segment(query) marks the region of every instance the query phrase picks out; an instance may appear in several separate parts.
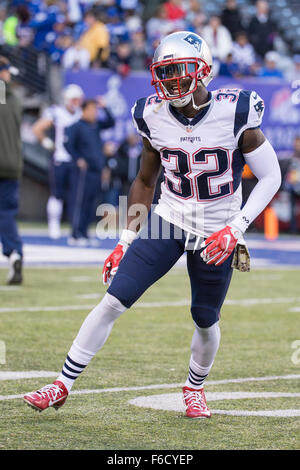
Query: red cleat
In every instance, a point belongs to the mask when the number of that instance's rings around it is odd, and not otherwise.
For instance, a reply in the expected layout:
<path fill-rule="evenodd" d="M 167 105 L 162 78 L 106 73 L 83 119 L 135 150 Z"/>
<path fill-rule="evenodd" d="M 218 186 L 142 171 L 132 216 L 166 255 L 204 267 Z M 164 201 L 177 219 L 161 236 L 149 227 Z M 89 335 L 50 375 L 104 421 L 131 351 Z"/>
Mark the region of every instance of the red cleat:
<path fill-rule="evenodd" d="M 190 388 L 185 386 L 183 389 L 183 401 L 186 408 L 186 416 L 190 418 L 207 418 L 211 417 L 211 412 L 207 406 L 206 399 L 203 388 L 199 390 Z"/>
<path fill-rule="evenodd" d="M 39 390 L 30 393 L 24 396 L 24 401 L 30 406 L 36 410 L 40 412 L 52 406 L 57 410 L 59 408 L 64 404 L 68 395 L 68 391 L 64 384 L 60 381 L 54 381 L 54 383 L 45 386 Z"/>

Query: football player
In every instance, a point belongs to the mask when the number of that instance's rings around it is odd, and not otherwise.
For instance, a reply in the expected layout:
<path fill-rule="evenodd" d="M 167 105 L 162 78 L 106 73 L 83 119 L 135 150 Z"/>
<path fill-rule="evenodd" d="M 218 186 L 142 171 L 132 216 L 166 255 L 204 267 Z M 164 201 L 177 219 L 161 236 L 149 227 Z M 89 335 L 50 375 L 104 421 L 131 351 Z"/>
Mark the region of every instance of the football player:
<path fill-rule="evenodd" d="M 44 148 L 53 154 L 50 170 L 50 196 L 48 200 L 47 207 L 48 227 L 49 237 L 53 239 L 60 238 L 61 233 L 60 224 L 63 211 L 63 203 L 66 198 L 66 193 L 70 185 L 71 172 L 72 168 L 72 159 L 64 145 L 64 130 L 79 120 L 81 116 L 81 104 L 84 96 L 83 91 L 78 85 L 70 84 L 62 91 L 63 105 L 54 105 L 46 109 L 40 119 L 34 124 L 32 129 L 34 134 Z M 52 128 L 54 131 L 54 139 L 50 138 L 46 133 Z"/>
<path fill-rule="evenodd" d="M 140 170 L 130 189 L 128 205 L 141 204 L 150 209 L 157 179 L 162 165 L 164 169 L 164 179 L 160 200 L 150 221 L 137 235 L 135 216 L 127 216 L 127 227 L 122 233 L 119 243 L 104 263 L 103 280 L 110 285 L 102 300 L 86 318 L 68 354 L 61 373 L 54 383 L 25 396 L 25 401 L 35 409 L 42 410 L 50 406 L 59 407 L 64 403 L 75 380 L 107 339 L 116 319 L 140 297 L 147 288 L 168 272 L 186 250 L 187 266 L 192 291 L 191 312 L 195 327 L 192 339 L 188 376 L 182 392 L 187 416 L 191 418 L 211 417 L 205 398 L 203 384 L 212 367 L 220 342 L 219 315 L 231 279 L 233 266 L 241 270 L 249 270 L 249 256 L 243 240 L 243 233 L 275 195 L 282 181 L 276 153 L 260 129 L 264 107 L 263 100 L 253 91 L 223 89 L 210 92 L 206 88 L 212 78 L 212 57 L 204 40 L 196 34 L 188 32 L 175 32 L 164 38 L 156 50 L 151 68 L 152 78 L 157 94 L 137 101 L 133 109 L 133 119 L 144 143 Z M 259 180 L 247 202 L 241 210 L 241 175 L 245 161 Z M 170 235 L 166 237 L 166 226 Z"/>

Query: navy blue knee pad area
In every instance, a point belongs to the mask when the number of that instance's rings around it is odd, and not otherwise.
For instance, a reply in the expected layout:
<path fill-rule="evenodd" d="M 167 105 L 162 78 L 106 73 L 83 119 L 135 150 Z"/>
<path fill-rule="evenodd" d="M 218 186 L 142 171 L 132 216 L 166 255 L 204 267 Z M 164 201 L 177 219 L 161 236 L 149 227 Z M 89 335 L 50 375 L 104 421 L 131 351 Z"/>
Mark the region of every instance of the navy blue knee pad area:
<path fill-rule="evenodd" d="M 191 305 L 191 311 L 194 322 L 201 328 L 208 328 L 218 321 L 220 316 L 220 311 L 229 287 L 232 275 L 232 270 L 231 266 L 233 254 L 220 266 L 208 265 L 203 261 L 198 250 L 194 255 L 190 252 L 187 253 L 187 265 L 190 279 L 192 300 Z"/>
<path fill-rule="evenodd" d="M 159 237 L 155 239 L 150 238 L 146 239 L 139 237 L 129 247 L 122 260 L 115 276 L 107 292 L 114 296 L 127 308 L 131 307 L 147 289 L 171 269 L 184 252 L 185 242 L 185 234 L 183 233 L 182 238 L 173 237 L 172 232 L 170 237 L 166 239 Z M 232 274 L 231 264 L 233 255 L 228 258 L 221 266 L 207 265 L 200 256 L 200 250 L 187 251 L 187 266 L 190 279 L 192 301 L 191 302 L 191 311 L 193 319 L 200 328 L 207 328 L 218 321 L 221 308 L 229 286 Z M 188 294 L 183 292 L 185 298 Z"/>

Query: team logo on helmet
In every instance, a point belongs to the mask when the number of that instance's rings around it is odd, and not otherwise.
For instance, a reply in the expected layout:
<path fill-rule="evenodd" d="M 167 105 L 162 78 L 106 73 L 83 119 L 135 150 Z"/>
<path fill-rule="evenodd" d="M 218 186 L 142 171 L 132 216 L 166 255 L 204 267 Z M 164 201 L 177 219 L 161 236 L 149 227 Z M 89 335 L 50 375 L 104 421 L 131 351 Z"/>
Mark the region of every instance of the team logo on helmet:
<path fill-rule="evenodd" d="M 193 34 L 189 34 L 189 35 L 182 39 L 185 41 L 194 46 L 197 50 L 200 53 L 202 45 L 202 42 L 200 38 Z"/>

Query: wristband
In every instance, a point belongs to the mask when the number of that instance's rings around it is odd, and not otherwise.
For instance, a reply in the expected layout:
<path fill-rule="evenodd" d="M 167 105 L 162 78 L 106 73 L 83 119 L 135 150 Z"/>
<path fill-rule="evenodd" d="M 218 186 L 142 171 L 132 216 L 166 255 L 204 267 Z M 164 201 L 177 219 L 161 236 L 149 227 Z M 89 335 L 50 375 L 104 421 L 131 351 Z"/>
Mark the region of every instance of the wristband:
<path fill-rule="evenodd" d="M 41 143 L 43 147 L 44 148 L 50 151 L 54 149 L 54 144 L 53 140 L 48 137 L 44 137 L 41 142 Z"/>
<path fill-rule="evenodd" d="M 137 234 L 137 233 L 131 230 L 125 229 L 124 229 L 121 234 L 120 241 L 121 244 L 125 243 L 126 244 L 129 246 L 134 240 L 136 238 Z"/>

